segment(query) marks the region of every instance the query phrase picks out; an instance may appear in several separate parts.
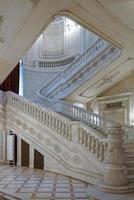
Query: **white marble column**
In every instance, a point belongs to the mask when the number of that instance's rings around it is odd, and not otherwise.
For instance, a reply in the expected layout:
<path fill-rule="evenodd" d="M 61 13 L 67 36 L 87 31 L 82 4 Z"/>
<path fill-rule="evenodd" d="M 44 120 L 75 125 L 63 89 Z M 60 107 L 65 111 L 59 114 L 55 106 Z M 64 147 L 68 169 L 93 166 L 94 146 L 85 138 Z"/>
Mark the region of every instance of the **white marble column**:
<path fill-rule="evenodd" d="M 17 165 L 20 166 L 21 166 L 21 139 L 18 135 L 17 137 Z"/>

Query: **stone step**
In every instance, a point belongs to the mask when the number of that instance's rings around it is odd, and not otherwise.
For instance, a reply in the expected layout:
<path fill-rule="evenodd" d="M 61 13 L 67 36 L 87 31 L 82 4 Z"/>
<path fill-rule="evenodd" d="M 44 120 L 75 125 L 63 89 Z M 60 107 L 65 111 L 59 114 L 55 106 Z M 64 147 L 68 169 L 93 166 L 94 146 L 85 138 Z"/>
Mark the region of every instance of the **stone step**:
<path fill-rule="evenodd" d="M 133 183 L 129 183 L 128 185 L 129 189 L 128 188 L 128 193 L 134 192 L 134 181 Z M 133 198 L 133 197 L 132 196 L 132 198 Z"/>
<path fill-rule="evenodd" d="M 125 149 L 125 151 L 123 151 L 127 154 L 134 154 L 134 149 L 130 148 L 131 149 Z"/>
<path fill-rule="evenodd" d="M 132 161 L 133 160 L 134 162 L 134 154 L 126 154 L 126 160 L 131 160 Z"/>
<path fill-rule="evenodd" d="M 134 142 L 130 143 L 127 143 L 123 144 L 123 148 L 126 150 L 130 150 L 130 149 L 134 151 Z"/>
<path fill-rule="evenodd" d="M 127 168 L 132 167 L 134 167 L 134 161 L 132 160 L 128 160 L 130 161 L 126 161 L 126 166 Z"/>
<path fill-rule="evenodd" d="M 134 143 L 134 139 L 128 140 L 127 139 L 124 141 L 124 145 L 133 145 Z"/>
<path fill-rule="evenodd" d="M 134 174 L 132 175 L 128 175 L 128 183 L 134 183 Z"/>
<path fill-rule="evenodd" d="M 128 167 L 127 170 L 128 175 L 134 175 L 134 167 Z"/>
<path fill-rule="evenodd" d="M 134 144 L 132 145 L 127 145 L 129 146 L 123 145 L 124 150 L 125 149 L 134 149 Z"/>

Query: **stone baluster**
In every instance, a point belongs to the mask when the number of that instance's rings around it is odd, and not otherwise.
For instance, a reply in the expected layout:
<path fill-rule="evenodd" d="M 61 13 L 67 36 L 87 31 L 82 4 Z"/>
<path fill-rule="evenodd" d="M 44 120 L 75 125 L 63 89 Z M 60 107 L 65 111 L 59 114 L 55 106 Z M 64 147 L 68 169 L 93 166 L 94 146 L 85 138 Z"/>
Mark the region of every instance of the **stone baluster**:
<path fill-rule="evenodd" d="M 96 116 L 96 118 L 97 122 L 96 120 L 97 129 L 100 129 L 100 117 L 98 116 Z"/>
<path fill-rule="evenodd" d="M 73 122 L 70 127 L 70 140 L 73 141 L 74 145 L 75 144 L 81 143 L 81 138 L 80 133 L 83 131 L 79 128 L 78 123 L 79 122 Z"/>
<path fill-rule="evenodd" d="M 72 140 L 72 134 L 71 129 L 71 125 L 68 124 L 68 140 Z"/>
<path fill-rule="evenodd" d="M 45 122 L 46 120 L 46 125 L 48 125 L 48 113 L 46 111 L 46 119 Z"/>
<path fill-rule="evenodd" d="M 49 115 L 49 127 L 51 127 L 52 123 L 52 117 L 50 113 Z"/>
<path fill-rule="evenodd" d="M 104 159 L 104 146 L 102 142 L 100 144 L 100 161 L 103 161 Z"/>
<path fill-rule="evenodd" d="M 119 186 L 119 187 L 127 185 L 127 172 L 126 168 L 124 164 L 124 153 L 122 145 L 123 143 L 123 132 L 120 125 L 116 124 L 115 125 L 111 125 L 107 128 L 108 134 L 108 147 L 105 159 L 106 166 L 105 164 L 104 182 L 106 186 L 108 186 L 107 190 L 111 190 L 109 186 L 115 186 L 117 191 L 117 187 Z"/>
<path fill-rule="evenodd" d="M 92 153 L 96 153 L 95 152 L 96 141 L 93 135 L 92 137 Z"/>
<path fill-rule="evenodd" d="M 50 124 L 50 115 L 51 114 L 47 113 L 48 117 L 48 123 L 47 125 L 49 128 Z"/>
<path fill-rule="evenodd" d="M 45 125 L 46 121 L 46 115 L 45 111 L 43 111 L 42 116 L 42 121 Z"/>
<path fill-rule="evenodd" d="M 20 111 L 23 111 L 23 103 L 24 102 L 20 101 Z"/>
<path fill-rule="evenodd" d="M 105 158 L 107 151 L 108 147 L 108 143 L 104 143 L 104 158 Z"/>
<path fill-rule="evenodd" d="M 81 131 L 79 126 L 78 129 L 78 142 L 80 145 L 80 131 Z"/>
<path fill-rule="evenodd" d="M 65 125 L 64 127 L 64 122 L 63 121 L 59 119 L 58 122 L 58 133 L 63 135 L 64 137 L 65 134 L 65 130 L 64 129 Z"/>
<path fill-rule="evenodd" d="M 57 133 L 57 118 L 54 117 L 54 129 Z"/>
<path fill-rule="evenodd" d="M 65 124 L 64 122 L 64 134 L 67 139 L 68 139 L 67 126 L 66 122 Z"/>
<path fill-rule="evenodd" d="M 65 124 L 62 120 L 62 128 L 60 130 L 62 135 L 66 137 L 67 137 L 65 130 Z"/>
<path fill-rule="evenodd" d="M 100 153 L 100 144 L 98 139 L 96 139 L 96 156 L 99 157 Z"/>
<path fill-rule="evenodd" d="M 83 142 L 83 132 L 82 134 L 83 129 L 81 128 L 79 128 L 79 143 L 82 144 Z"/>
<path fill-rule="evenodd" d="M 82 144 L 84 144 L 84 129 L 82 129 Z"/>
<path fill-rule="evenodd" d="M 51 116 L 51 128 L 54 129 L 54 116 Z"/>
<path fill-rule="evenodd" d="M 90 152 L 91 150 L 92 138 L 92 137 L 89 133 L 88 136 L 88 148 Z"/>
<path fill-rule="evenodd" d="M 58 132 L 63 135 L 65 134 L 64 129 L 64 123 L 60 118 L 58 121 Z"/>
<path fill-rule="evenodd" d="M 67 139 L 70 140 L 71 140 L 71 136 L 70 133 L 71 135 L 70 129 L 70 125 L 68 123 L 66 126 L 67 135 Z"/>
<path fill-rule="evenodd" d="M 40 119 L 43 124 L 43 110 L 41 110 L 41 118 Z"/>
<path fill-rule="evenodd" d="M 60 133 L 59 125 L 60 123 L 60 121 L 57 117 L 56 122 L 56 129 L 57 133 Z M 62 121 L 61 123 L 61 130 L 62 128 Z"/>
<path fill-rule="evenodd" d="M 63 125 L 62 120 L 59 119 L 58 122 L 58 128 L 60 135 L 62 133 L 63 136 L 64 134 Z"/>
<path fill-rule="evenodd" d="M 87 146 L 88 138 L 88 134 L 86 130 L 84 132 L 84 144 L 86 148 Z"/>

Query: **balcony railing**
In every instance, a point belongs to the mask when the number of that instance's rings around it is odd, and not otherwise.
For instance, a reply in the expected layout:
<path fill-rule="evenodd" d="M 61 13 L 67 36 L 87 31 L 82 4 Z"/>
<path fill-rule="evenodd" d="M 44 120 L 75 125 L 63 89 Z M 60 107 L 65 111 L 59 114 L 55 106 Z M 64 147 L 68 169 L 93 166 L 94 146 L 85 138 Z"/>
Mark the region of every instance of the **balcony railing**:
<path fill-rule="evenodd" d="M 74 61 L 75 57 L 76 56 L 70 56 L 70 57 L 60 60 L 46 61 L 48 60 L 35 60 L 35 68 L 50 68 L 61 67 L 62 66 L 63 67 L 68 65 Z"/>

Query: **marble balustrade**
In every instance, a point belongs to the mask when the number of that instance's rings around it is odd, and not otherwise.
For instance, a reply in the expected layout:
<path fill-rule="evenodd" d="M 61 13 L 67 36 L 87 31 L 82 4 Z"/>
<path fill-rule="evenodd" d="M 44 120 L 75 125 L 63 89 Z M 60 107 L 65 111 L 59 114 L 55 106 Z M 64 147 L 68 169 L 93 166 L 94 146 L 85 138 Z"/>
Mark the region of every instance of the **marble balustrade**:
<path fill-rule="evenodd" d="M 28 100 L 22 97 L 11 92 L 7 92 L 6 94 L 7 98 L 7 104 L 8 104 L 25 113 L 31 117 L 39 121 L 55 131 L 59 134 L 63 135 L 66 139 L 71 140 L 72 140 L 72 124 L 71 120 L 68 120 L 64 117 L 58 114 L 41 107 L 39 105 L 35 104 Z M 89 128 L 84 126 L 86 125 L 77 123 L 77 129 L 78 134 L 76 135 L 78 143 L 79 144 L 83 145 L 87 148 L 88 148 L 90 152 L 95 153 L 98 158 L 102 161 L 103 161 L 106 153 L 107 142 L 106 141 L 107 138 L 104 134 L 103 139 L 98 135 L 88 130 L 88 129 Z M 92 113 L 90 117 L 92 121 L 92 125 L 94 124 L 93 128 L 94 127 L 99 124 L 97 120 L 100 117 Z M 86 120 L 89 120 L 88 114 Z M 76 113 L 75 109 L 73 111 Z M 70 112 L 71 113 L 69 109 L 68 112 Z"/>

